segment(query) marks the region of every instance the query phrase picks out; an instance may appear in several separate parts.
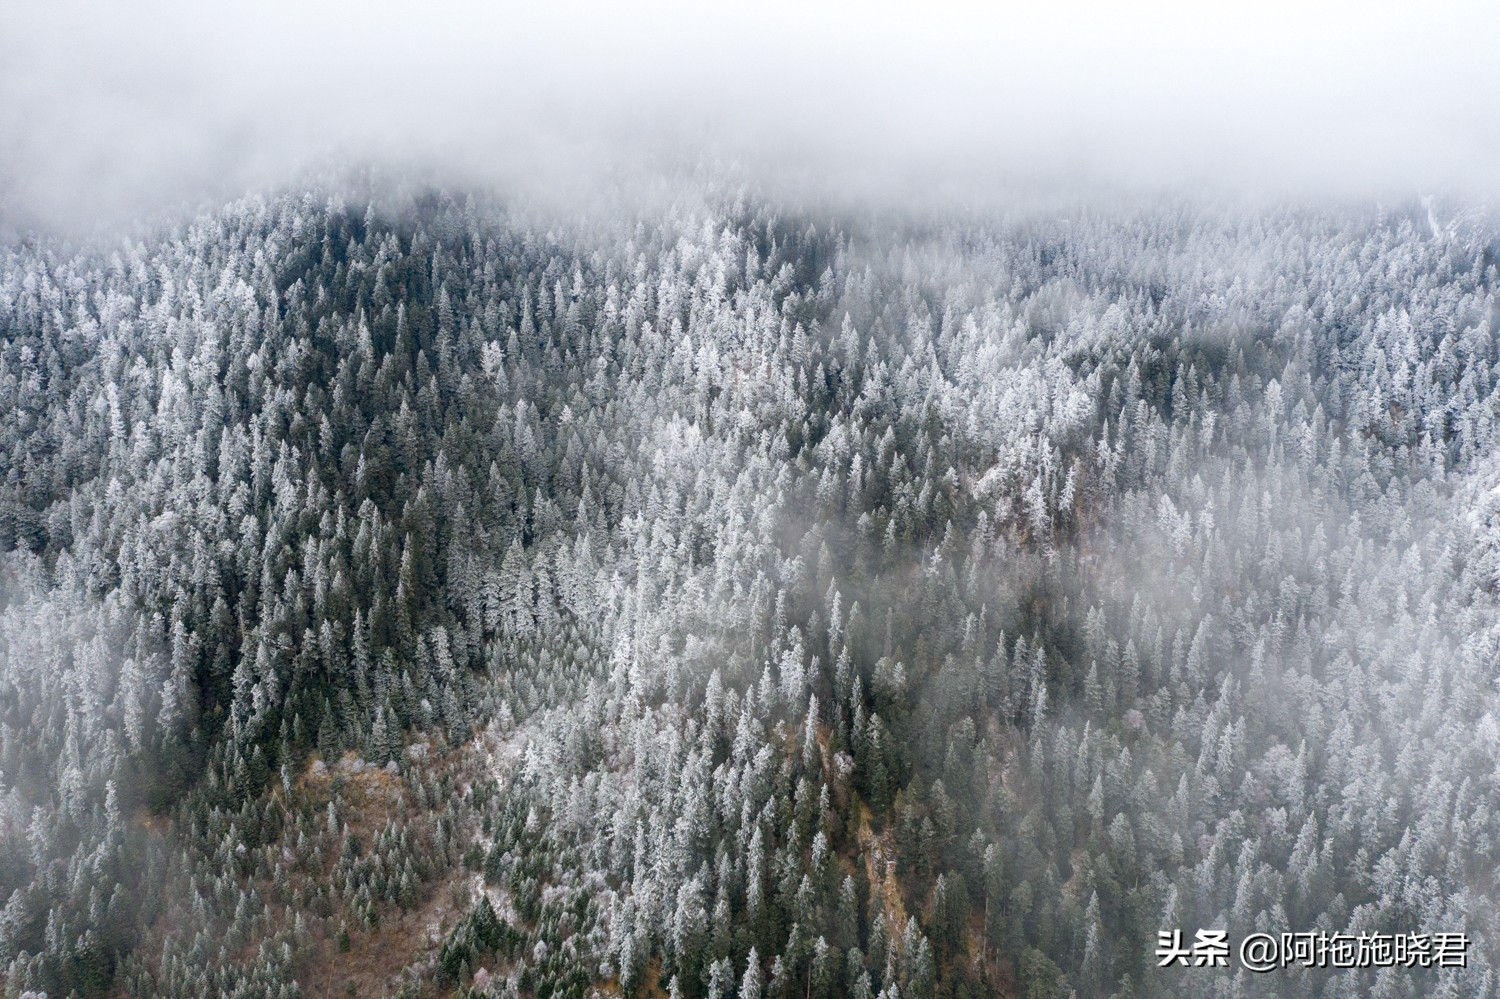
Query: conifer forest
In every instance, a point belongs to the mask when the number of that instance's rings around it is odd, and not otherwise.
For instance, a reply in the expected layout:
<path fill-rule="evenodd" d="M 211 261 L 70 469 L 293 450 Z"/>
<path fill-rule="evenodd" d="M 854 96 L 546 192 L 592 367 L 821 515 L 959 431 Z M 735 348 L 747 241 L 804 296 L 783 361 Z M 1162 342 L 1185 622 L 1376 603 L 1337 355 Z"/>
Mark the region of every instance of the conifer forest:
<path fill-rule="evenodd" d="M 0 985 L 6 996 L 799 999 L 1500 998 L 1500 231 L 1485 213 L 1430 201 L 1261 208 L 1189 197 L 944 215 L 804 208 L 730 186 L 618 216 L 547 214 L 494 195 L 434 187 L 397 194 L 314 185 L 256 193 L 108 245 L 19 237 L 0 247 Z M 1429 939 L 1462 934 L 1462 958 L 1246 968 L 1238 943 L 1258 931 Z M 1196 931 L 1226 933 L 1229 960 L 1197 962 Z M 1178 929 L 1195 961 L 1162 960 L 1161 941 Z"/>

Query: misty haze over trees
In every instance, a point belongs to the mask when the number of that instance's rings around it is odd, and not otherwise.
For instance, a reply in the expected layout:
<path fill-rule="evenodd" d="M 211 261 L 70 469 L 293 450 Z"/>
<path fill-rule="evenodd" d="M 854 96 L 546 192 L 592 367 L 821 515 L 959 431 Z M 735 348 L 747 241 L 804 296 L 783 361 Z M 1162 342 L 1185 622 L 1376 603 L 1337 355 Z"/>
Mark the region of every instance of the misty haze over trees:
<path fill-rule="evenodd" d="M 972 213 L 814 210 L 723 187 L 636 212 L 558 216 L 461 189 L 398 195 L 353 186 L 244 197 L 175 228 L 78 250 L 48 237 L 12 241 L 0 257 L 0 955 L 7 996 L 657 996 L 765 999 L 1024 997 L 1498 997 L 1500 954 L 1500 453 L 1500 234 L 1486 215 L 1437 202 L 1256 209 L 1202 198 Z M 1468 967 L 1329 970 L 1157 967 L 1157 931 L 1468 933 Z"/>

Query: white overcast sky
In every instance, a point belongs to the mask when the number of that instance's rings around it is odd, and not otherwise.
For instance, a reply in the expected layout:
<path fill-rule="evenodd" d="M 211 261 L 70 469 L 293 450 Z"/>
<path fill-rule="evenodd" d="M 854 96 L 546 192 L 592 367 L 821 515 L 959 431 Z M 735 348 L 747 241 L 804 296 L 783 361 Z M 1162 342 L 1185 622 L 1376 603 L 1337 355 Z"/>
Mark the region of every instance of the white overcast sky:
<path fill-rule="evenodd" d="M 501 3 L 153 2 L 117 4 L 0 0 L 0 213 L 25 223 L 121 216 L 199 196 L 222 197 L 329 162 L 418 163 L 507 183 L 568 187 L 667 158 L 716 157 L 769 177 L 802 178 L 813 187 L 894 192 L 923 184 L 965 188 L 1005 181 L 1154 189 L 1196 186 L 1343 196 L 1447 191 L 1490 196 L 1500 175 L 1500 5 L 1475 3 L 1160 2 L 910 3 Z"/>

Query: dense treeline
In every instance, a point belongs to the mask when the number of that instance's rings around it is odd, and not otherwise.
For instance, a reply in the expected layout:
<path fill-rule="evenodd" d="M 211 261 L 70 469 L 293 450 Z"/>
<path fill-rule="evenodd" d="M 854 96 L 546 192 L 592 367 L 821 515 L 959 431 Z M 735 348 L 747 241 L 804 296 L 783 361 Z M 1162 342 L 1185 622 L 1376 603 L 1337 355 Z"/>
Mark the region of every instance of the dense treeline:
<path fill-rule="evenodd" d="M 1444 227 L 1422 210 L 1253 213 L 1198 205 L 927 223 L 786 216 L 736 197 L 643 219 L 562 223 L 432 194 L 406 203 L 307 196 L 245 199 L 176 233 L 76 257 L 28 243 L 0 258 L 0 548 L 4 549 L 0 655 L 0 950 L 12 994 L 337 995 L 357 971 L 376 994 L 798 996 L 1496 995 L 1500 498 L 1495 469 L 1500 370 L 1494 235 L 1473 220 Z M 1468 932 L 1468 968 L 1280 973 L 1155 967 L 1158 929 Z"/>

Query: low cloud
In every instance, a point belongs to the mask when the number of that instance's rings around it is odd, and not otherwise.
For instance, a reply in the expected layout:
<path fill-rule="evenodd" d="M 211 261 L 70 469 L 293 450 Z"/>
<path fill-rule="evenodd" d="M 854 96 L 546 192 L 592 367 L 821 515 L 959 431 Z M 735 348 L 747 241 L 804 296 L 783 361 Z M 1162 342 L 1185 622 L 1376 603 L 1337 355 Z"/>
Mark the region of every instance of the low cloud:
<path fill-rule="evenodd" d="M 1489 196 L 1500 173 L 1500 113 L 1488 75 L 1500 13 L 1474 5 L 1132 4 L 759 4 L 737 7 L 667 3 L 524 5 L 459 3 L 337 5 L 275 1 L 261 4 L 11 5 L 0 17 L 0 210 L 11 224 L 93 224 L 200 198 L 218 198 L 328 164 L 417 166 L 568 195 L 614 177 L 705 159 L 739 164 L 751 177 L 797 185 L 815 194 L 943 192 L 974 199 L 1002 184 L 1057 184 L 1155 190 L 1206 186 L 1235 191 L 1356 195 L 1441 190 Z"/>

